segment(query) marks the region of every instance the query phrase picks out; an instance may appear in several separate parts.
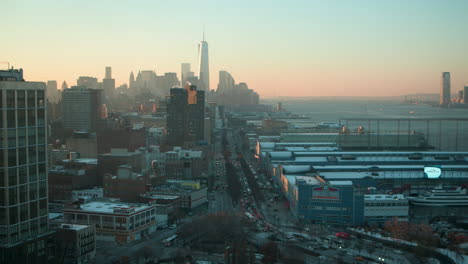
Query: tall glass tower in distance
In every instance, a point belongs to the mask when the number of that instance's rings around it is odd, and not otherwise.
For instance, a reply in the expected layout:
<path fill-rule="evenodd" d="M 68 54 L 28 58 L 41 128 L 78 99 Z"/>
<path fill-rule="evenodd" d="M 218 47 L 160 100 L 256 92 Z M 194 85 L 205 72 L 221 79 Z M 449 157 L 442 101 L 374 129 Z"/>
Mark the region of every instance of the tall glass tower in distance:
<path fill-rule="evenodd" d="M 208 44 L 205 40 L 203 32 L 203 39 L 200 43 L 198 48 L 199 58 L 199 90 L 205 91 L 209 91 L 210 89 L 209 72 L 209 61 L 208 48 Z"/>
<path fill-rule="evenodd" d="M 451 89 L 450 76 L 450 72 L 444 72 L 442 73 L 441 82 L 440 102 L 441 107 L 442 106 L 447 106 L 450 102 L 451 97 L 450 95 Z"/>

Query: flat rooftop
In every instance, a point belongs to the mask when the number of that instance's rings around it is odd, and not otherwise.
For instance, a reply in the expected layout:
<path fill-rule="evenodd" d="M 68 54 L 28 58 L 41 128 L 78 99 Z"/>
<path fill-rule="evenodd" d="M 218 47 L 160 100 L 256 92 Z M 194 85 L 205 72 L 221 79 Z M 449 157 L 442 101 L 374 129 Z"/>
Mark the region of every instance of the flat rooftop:
<path fill-rule="evenodd" d="M 62 229 L 66 229 L 78 231 L 81 230 L 88 228 L 90 226 L 85 225 L 71 224 L 61 224 L 60 227 Z"/>
<path fill-rule="evenodd" d="M 142 211 L 146 209 L 150 208 L 150 206 L 146 204 L 137 204 L 117 202 L 107 201 L 104 202 L 100 201 L 94 201 L 80 205 L 80 211 L 89 212 L 103 213 L 112 214 L 114 213 L 114 209 L 132 209 L 136 212 Z M 63 210 L 67 210 L 69 209 L 65 209 Z M 73 209 L 71 210 L 75 210 L 77 209 Z"/>
<path fill-rule="evenodd" d="M 285 175 L 285 176 L 290 184 L 291 183 L 292 185 L 296 185 L 297 181 L 298 180 L 302 180 L 311 185 L 320 185 L 320 181 L 319 181 L 313 176 L 287 175 Z"/>

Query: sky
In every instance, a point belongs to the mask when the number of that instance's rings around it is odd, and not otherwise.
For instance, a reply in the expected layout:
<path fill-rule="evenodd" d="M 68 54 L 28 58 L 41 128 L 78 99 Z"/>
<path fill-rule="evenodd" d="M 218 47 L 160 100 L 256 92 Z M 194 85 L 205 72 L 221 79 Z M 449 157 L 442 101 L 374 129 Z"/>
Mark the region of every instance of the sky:
<path fill-rule="evenodd" d="M 462 89 L 468 82 L 468 0 L 394 0 L 390 1 L 360 0 L 336 0 L 332 1 L 308 0 L 240 0 L 232 1 L 206 0 L 134 0 L 130 1 L 110 0 L 40 0 L 2 0 L 0 7 L 2 25 L 0 41 L 0 62 L 8 62 L 16 68 L 23 68 L 27 81 L 65 80 L 69 85 L 75 85 L 78 76 L 91 76 L 103 79 L 105 66 L 111 66 L 117 85 L 128 83 L 130 71 L 155 70 L 158 75 L 175 71 L 180 79 L 180 63 L 187 62 L 192 63 L 192 71 L 197 71 L 197 46 L 202 37 L 202 28 L 205 27 L 205 39 L 209 42 L 210 88 L 215 89 L 218 82 L 218 70 L 225 70 L 231 73 L 236 82 L 245 82 L 263 97 L 287 96 L 391 96 L 418 93 L 438 93 L 440 89 L 440 76 L 443 71 L 451 72 L 452 94 Z"/>

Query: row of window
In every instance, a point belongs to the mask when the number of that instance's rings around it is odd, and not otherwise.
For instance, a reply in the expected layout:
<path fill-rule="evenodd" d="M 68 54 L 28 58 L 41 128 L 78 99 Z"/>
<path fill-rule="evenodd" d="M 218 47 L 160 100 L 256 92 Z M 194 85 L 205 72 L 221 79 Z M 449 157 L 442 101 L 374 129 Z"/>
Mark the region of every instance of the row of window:
<path fill-rule="evenodd" d="M 41 163 L 33 164 L 7 168 L 0 168 L 0 173 L 2 174 L 0 177 L 0 187 L 9 187 L 20 184 L 31 183 L 35 182 L 39 180 L 46 180 L 47 170 L 45 160 Z"/>
<path fill-rule="evenodd" d="M 0 241 L 4 239 L 6 243 L 6 241 L 11 243 L 23 239 L 36 236 L 41 233 L 47 232 L 48 226 L 47 220 L 47 216 L 32 220 L 31 221 L 19 224 L 14 224 L 10 226 L 6 227 L 0 226 Z M 9 235 L 10 239 L 7 239 Z"/>
<path fill-rule="evenodd" d="M 38 182 L 5 188 L 0 188 L 0 206 L 10 206 L 15 205 L 19 203 L 24 203 L 33 200 L 45 198 L 47 194 L 47 184 L 45 180 Z"/>
<path fill-rule="evenodd" d="M 338 211 L 349 212 L 350 210 L 350 208 L 342 207 L 324 206 L 305 205 L 304 205 L 303 204 L 302 209 L 325 210 L 332 211 Z"/>
<path fill-rule="evenodd" d="M 37 109 L 15 109 L 1 110 L 6 112 L 6 119 L 7 123 L 6 128 L 25 127 L 40 126 L 45 124 L 45 108 L 39 108 Z M 1 115 L 2 123 L 1 121 L 3 127 L 3 115 Z"/>
<path fill-rule="evenodd" d="M 0 225 L 8 225 L 6 224 L 12 225 L 32 219 L 43 216 L 47 215 L 47 199 L 43 199 L 38 201 L 31 201 L 27 203 L 6 208 L 0 208 Z M 7 212 L 9 213 L 9 217 L 7 217 Z"/>
<path fill-rule="evenodd" d="M 42 126 L 43 127 L 35 127 L 26 129 L 26 128 L 9 129 L 5 130 L 0 128 L 0 151 L 5 151 L 4 148 L 10 148 L 29 146 L 33 146 L 37 144 L 45 144 L 46 138 L 46 127 Z M 4 143 L 4 134 L 6 138 Z"/>
<path fill-rule="evenodd" d="M 408 206 L 408 202 L 407 201 L 405 202 L 393 202 L 385 203 L 379 202 L 369 203 L 365 203 L 365 206 L 368 207 L 383 207 L 400 206 Z"/>
<path fill-rule="evenodd" d="M 36 107 L 44 107 L 45 103 L 45 95 L 44 90 L 6 90 L 6 103 L 7 104 L 3 105 L 3 91 L 0 91 L 0 108 L 22 108 L 29 107 L 27 108 Z"/>

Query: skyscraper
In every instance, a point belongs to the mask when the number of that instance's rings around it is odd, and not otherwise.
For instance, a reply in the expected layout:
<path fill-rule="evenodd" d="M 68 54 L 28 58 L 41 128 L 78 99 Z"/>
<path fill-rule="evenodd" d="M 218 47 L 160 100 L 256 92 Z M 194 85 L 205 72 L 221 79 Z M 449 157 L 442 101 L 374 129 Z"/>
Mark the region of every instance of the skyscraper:
<path fill-rule="evenodd" d="M 204 39 L 204 32 L 203 34 L 203 39 L 200 43 L 198 53 L 199 51 L 199 90 L 204 91 L 210 91 L 209 66 L 208 44 Z"/>
<path fill-rule="evenodd" d="M 62 91 L 66 89 L 68 89 L 68 83 L 67 85 L 66 81 L 63 81 L 61 88 Z"/>
<path fill-rule="evenodd" d="M 47 93 L 47 98 L 49 101 L 50 102 L 57 102 L 59 99 L 59 93 L 57 89 L 57 81 L 53 80 L 49 80 L 48 82 L 47 80 L 47 90 L 46 95 Z"/>
<path fill-rule="evenodd" d="M 112 79 L 112 70 L 110 66 L 106 66 L 108 67 L 105 67 L 105 79 Z"/>
<path fill-rule="evenodd" d="M 129 79 L 129 88 L 136 88 L 134 87 L 135 85 L 135 78 L 133 72 L 131 72 Z"/>
<path fill-rule="evenodd" d="M 199 91 L 195 85 L 187 85 L 184 87 L 187 92 L 188 96 L 188 106 L 187 113 L 188 117 L 187 124 L 188 125 L 187 132 L 189 140 L 205 140 L 205 91 Z"/>
<path fill-rule="evenodd" d="M 106 95 L 109 98 L 114 96 L 115 86 L 115 79 L 112 79 L 112 72 L 111 67 L 106 67 L 105 70 L 105 77 L 103 80 L 103 88 Z"/>
<path fill-rule="evenodd" d="M 185 140 L 186 136 L 187 118 L 187 106 L 188 96 L 187 91 L 182 88 L 170 88 L 170 94 L 169 103 L 167 109 L 167 138 L 168 144 L 173 145 L 177 145 L 181 146 Z"/>
<path fill-rule="evenodd" d="M 444 72 L 442 73 L 441 82 L 440 102 L 441 107 L 442 106 L 446 106 L 450 103 L 451 97 L 450 91 L 451 89 L 450 72 Z"/>
<path fill-rule="evenodd" d="M 185 85 L 187 80 L 185 79 L 189 76 L 186 76 L 189 74 L 191 66 L 190 63 L 182 63 L 181 66 L 181 86 L 183 86 Z"/>
<path fill-rule="evenodd" d="M 174 88 L 170 89 L 170 96 L 167 114 L 167 132 L 168 130 L 167 138 L 168 144 L 181 146 L 186 141 L 204 140 L 205 131 L 205 91 L 198 91 L 196 86 L 192 85 L 187 85 L 183 88 Z"/>
<path fill-rule="evenodd" d="M 94 77 L 82 76 L 80 76 L 77 80 L 77 86 L 79 86 L 96 89 L 98 88 L 98 79 Z"/>
<path fill-rule="evenodd" d="M 47 131 L 45 94 L 46 86 L 44 82 L 28 82 L 23 80 L 22 71 L 12 70 L 0 71 L 0 112 L 1 116 L 0 125 L 0 151 L 1 155 L 0 164 L 0 263 L 47 263 L 48 250 L 47 246 L 49 237 L 48 226 L 47 173 Z"/>
<path fill-rule="evenodd" d="M 229 72 L 225 71 L 221 70 L 223 71 L 219 71 L 219 81 L 217 89 L 218 94 L 219 93 L 225 93 L 232 90 L 234 88 L 235 82 L 232 76 Z"/>
<path fill-rule="evenodd" d="M 63 127 L 66 129 L 89 131 L 95 131 L 99 119 L 101 118 L 103 109 L 101 94 L 102 90 L 76 86 L 65 90 L 62 93 L 62 103 L 63 123 Z"/>

